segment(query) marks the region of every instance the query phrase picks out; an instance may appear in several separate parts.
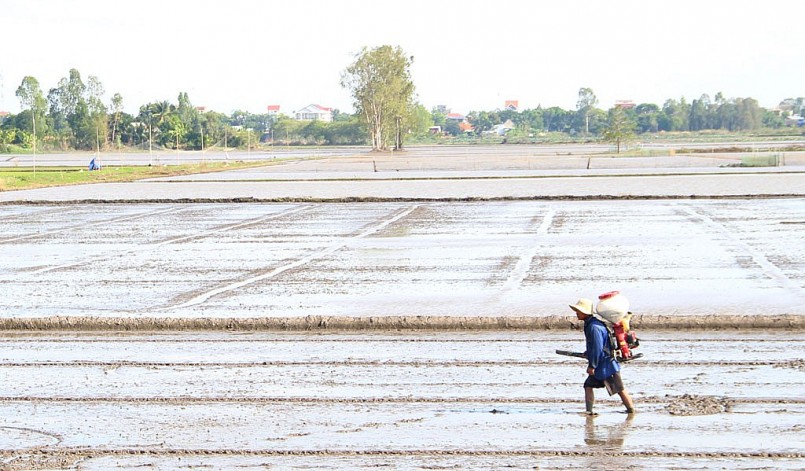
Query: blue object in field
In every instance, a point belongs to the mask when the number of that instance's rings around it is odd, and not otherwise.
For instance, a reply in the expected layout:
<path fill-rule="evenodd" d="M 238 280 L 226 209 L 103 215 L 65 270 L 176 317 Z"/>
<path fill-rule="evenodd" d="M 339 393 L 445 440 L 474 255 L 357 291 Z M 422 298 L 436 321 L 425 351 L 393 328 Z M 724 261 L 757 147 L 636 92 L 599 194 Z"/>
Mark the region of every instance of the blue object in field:
<path fill-rule="evenodd" d="M 94 158 L 90 161 L 89 165 L 89 169 L 90 171 L 95 170 L 100 170 L 101 168 L 100 164 L 96 163 L 96 159 Z"/>

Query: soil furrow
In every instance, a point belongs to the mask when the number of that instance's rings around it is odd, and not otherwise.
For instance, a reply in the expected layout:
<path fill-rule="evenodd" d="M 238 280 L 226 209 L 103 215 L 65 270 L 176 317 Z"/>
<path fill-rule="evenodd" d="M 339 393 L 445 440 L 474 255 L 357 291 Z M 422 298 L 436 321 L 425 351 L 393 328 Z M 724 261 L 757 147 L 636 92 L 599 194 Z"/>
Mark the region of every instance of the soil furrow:
<path fill-rule="evenodd" d="M 578 404 L 578 398 L 519 398 L 459 397 L 424 397 L 400 396 L 378 397 L 245 397 L 192 397 L 188 396 L 166 397 L 121 397 L 97 396 L 91 397 L 69 396 L 0 396 L 0 403 L 30 402 L 37 403 L 125 403 L 148 404 L 171 404 L 175 405 L 190 404 L 234 403 L 247 404 L 313 403 L 318 404 L 397 404 L 420 403 L 459 404 L 475 403 L 482 404 L 496 403 L 517 404 Z M 735 404 L 805 404 L 805 398 L 723 398 Z M 641 397 L 640 402 L 646 404 L 660 404 L 665 405 L 679 397 Z"/>
<path fill-rule="evenodd" d="M 564 361 L 482 361 L 387 361 L 383 360 L 351 361 L 266 361 L 244 362 L 180 362 L 122 361 L 80 361 L 13 362 L 0 362 L 0 368 L 78 367 L 102 367 L 106 368 L 129 367 L 201 367 L 257 368 L 271 366 L 303 367 L 307 366 L 316 367 L 321 366 L 344 367 L 406 367 L 470 367 L 507 366 L 524 367 L 565 365 Z M 639 363 L 644 366 L 682 367 L 697 366 L 719 366 L 724 367 L 747 366 L 797 367 L 800 363 L 794 363 L 790 360 L 768 361 L 656 361 L 640 359 Z"/>

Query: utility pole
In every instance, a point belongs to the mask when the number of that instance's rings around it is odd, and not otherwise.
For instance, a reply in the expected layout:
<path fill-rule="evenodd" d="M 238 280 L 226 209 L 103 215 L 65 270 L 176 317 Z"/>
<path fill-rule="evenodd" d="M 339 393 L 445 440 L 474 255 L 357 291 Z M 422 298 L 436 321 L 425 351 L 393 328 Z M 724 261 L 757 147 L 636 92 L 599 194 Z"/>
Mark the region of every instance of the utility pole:
<path fill-rule="evenodd" d="M 32 116 L 33 138 L 33 171 L 34 177 L 36 174 L 36 134 L 35 117 L 35 113 L 33 107 L 32 108 Z"/>
<path fill-rule="evenodd" d="M 150 165 L 153 161 L 152 148 L 152 125 L 149 121 L 149 163 Z"/>
<path fill-rule="evenodd" d="M 99 129 L 96 125 L 96 158 L 98 162 L 99 165 L 101 165 L 100 158 L 99 137 Z"/>

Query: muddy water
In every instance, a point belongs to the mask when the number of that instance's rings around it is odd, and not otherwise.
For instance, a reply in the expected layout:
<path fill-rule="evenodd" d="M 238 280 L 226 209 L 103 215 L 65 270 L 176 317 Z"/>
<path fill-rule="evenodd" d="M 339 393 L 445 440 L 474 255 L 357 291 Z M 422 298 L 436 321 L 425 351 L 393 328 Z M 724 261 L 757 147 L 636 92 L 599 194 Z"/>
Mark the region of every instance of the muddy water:
<path fill-rule="evenodd" d="M 80 468 L 205 466 L 224 467 L 297 466 L 305 470 L 331 466 L 353 468 L 387 466 L 409 470 L 451 465 L 460 468 L 579 469 L 606 462 L 627 468 L 711 467 L 797 469 L 805 464 L 802 422 L 805 411 L 804 343 L 799 333 L 740 331 L 727 333 L 697 332 L 681 338 L 677 331 L 644 331 L 642 358 L 624 366 L 623 377 L 637 404 L 638 414 L 624 415 L 620 402 L 599 392 L 596 418 L 583 416 L 584 361 L 555 355 L 552 350 L 582 348 L 581 332 L 559 332 L 311 334 L 226 333 L 142 334 L 7 334 L 0 338 L 0 413 L 5 418 L 0 430 L 0 457 L 13 469 L 82 464 Z"/>
<path fill-rule="evenodd" d="M 567 303 L 617 288 L 628 295 L 638 323 L 653 327 L 672 325 L 789 327 L 799 325 L 805 311 L 805 199 L 778 199 L 683 201 L 620 201 L 616 207 L 605 201 L 442 203 L 258 204 L 0 205 L 0 314 L 4 327 L 89 328 L 94 322 L 107 328 L 172 328 L 169 320 L 148 324 L 155 319 L 180 319 L 173 328 L 189 319 L 258 319 L 275 319 L 267 328 L 282 328 L 287 320 L 300 319 L 296 328 L 343 327 L 357 317 L 369 328 L 376 318 L 397 319 L 381 328 L 438 325 L 463 329 L 474 324 L 505 328 L 507 320 L 528 328 L 529 319 L 549 319 L 548 326 L 567 326 Z"/>
<path fill-rule="evenodd" d="M 381 162 L 381 171 L 419 172 L 414 180 L 300 181 L 242 173 L 234 181 L 167 181 L 0 193 L 0 240 L 0 328 L 8 330 L 0 337 L 0 464 L 4 469 L 215 468 L 359 468 L 432 469 L 678 469 L 682 468 L 801 469 L 805 466 L 803 431 L 805 364 L 802 345 L 805 193 L 799 174 L 726 174 L 614 176 L 495 174 L 503 160 L 488 161 L 481 179 L 459 173 L 480 162 L 471 159 L 456 167 L 384 169 L 400 160 Z M 567 303 L 611 289 L 621 289 L 631 298 L 646 357 L 625 366 L 624 378 L 638 405 L 638 415 L 623 415 L 620 403 L 599 393 L 596 418 L 581 416 L 584 361 L 554 355 L 554 349 L 581 349 L 581 332 L 571 331 Z M 182 204 L 183 198 L 241 201 L 256 197 L 284 203 Z M 536 200 L 448 204 L 424 199 L 521 198 Z M 401 200 L 358 204 L 320 204 L 317 199 L 357 198 Z M 331 172 L 368 172 L 365 159 L 346 169 L 341 160 Z M 136 204 L 55 203 L 87 199 L 142 201 Z M 730 195 L 793 195 L 787 199 L 718 199 Z M 596 198 L 600 201 L 549 201 L 554 198 Z"/>

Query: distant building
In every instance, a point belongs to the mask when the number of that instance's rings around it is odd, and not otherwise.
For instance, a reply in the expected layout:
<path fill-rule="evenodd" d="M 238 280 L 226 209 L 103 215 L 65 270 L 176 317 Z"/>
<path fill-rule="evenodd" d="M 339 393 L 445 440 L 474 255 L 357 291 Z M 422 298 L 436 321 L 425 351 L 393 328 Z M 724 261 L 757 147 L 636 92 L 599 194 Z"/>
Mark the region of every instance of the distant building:
<path fill-rule="evenodd" d="M 472 125 L 467 121 L 465 120 L 459 123 L 459 128 L 462 133 L 471 133 L 474 129 Z"/>
<path fill-rule="evenodd" d="M 515 128 L 514 123 L 509 118 L 506 122 L 494 125 L 490 130 L 485 132 L 487 134 L 496 134 L 500 136 L 504 135 L 509 131 Z"/>
<path fill-rule="evenodd" d="M 267 107 L 267 111 L 268 115 L 272 116 L 276 116 L 279 114 L 280 110 L 280 105 L 268 105 Z"/>
<path fill-rule="evenodd" d="M 197 111 L 200 113 L 206 113 L 207 110 L 205 106 L 196 106 L 195 109 Z"/>
<path fill-rule="evenodd" d="M 805 126 L 805 118 L 799 115 L 792 115 L 785 118 L 785 125 L 788 126 L 796 126 L 801 127 Z"/>
<path fill-rule="evenodd" d="M 332 108 L 323 107 L 316 104 L 311 104 L 295 112 L 294 116 L 296 120 L 317 120 L 327 122 L 331 122 L 333 117 L 332 112 Z"/>
<path fill-rule="evenodd" d="M 450 120 L 463 121 L 465 120 L 465 116 L 459 113 L 449 113 L 446 115 L 446 119 Z"/>
<path fill-rule="evenodd" d="M 635 107 L 637 105 L 631 100 L 616 100 L 615 104 L 614 106 L 618 108 L 625 109 L 630 109 Z"/>
<path fill-rule="evenodd" d="M 442 114 L 447 115 L 451 110 L 445 105 L 438 105 L 435 107 L 435 111 Z"/>
<path fill-rule="evenodd" d="M 506 100 L 505 103 L 505 108 L 506 110 L 517 111 L 519 106 L 519 104 L 518 100 Z"/>

